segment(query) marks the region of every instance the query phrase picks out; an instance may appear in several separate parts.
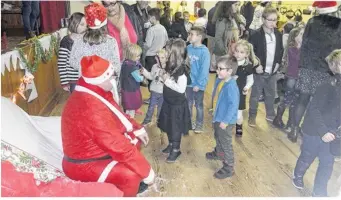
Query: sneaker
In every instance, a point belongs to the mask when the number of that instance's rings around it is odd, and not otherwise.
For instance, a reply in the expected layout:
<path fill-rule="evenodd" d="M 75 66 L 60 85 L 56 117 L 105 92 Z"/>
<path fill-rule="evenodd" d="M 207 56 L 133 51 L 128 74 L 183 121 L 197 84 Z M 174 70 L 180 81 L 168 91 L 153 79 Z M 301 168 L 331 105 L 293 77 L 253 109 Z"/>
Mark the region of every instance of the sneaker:
<path fill-rule="evenodd" d="M 139 186 L 138 193 L 137 191 L 138 194 L 142 193 L 148 189 L 148 185 L 143 182 L 141 182 Z"/>
<path fill-rule="evenodd" d="M 274 104 L 278 104 L 280 101 L 281 100 L 279 96 L 278 98 L 275 99 Z"/>
<path fill-rule="evenodd" d="M 294 186 L 295 187 L 298 189 L 303 189 L 304 187 L 304 185 L 303 178 L 298 178 L 294 177 L 292 181 L 292 183 Z"/>
<path fill-rule="evenodd" d="M 197 127 L 195 127 L 194 132 L 198 134 L 201 133 L 203 133 L 203 128 Z"/>
<path fill-rule="evenodd" d="M 256 127 L 256 122 L 255 118 L 249 118 L 248 123 L 250 127 Z"/>
<path fill-rule="evenodd" d="M 211 160 L 223 160 L 219 157 L 218 156 L 215 151 L 211 151 L 213 152 L 207 152 L 206 155 L 206 159 Z"/>
<path fill-rule="evenodd" d="M 196 125 L 193 121 L 192 123 L 192 130 L 195 130 L 196 129 Z"/>
<path fill-rule="evenodd" d="M 275 117 L 276 116 L 266 116 L 266 120 L 272 122 L 274 121 Z"/>
<path fill-rule="evenodd" d="M 150 98 L 147 99 L 143 101 L 145 105 L 146 104 L 149 104 L 150 102 Z"/>
<path fill-rule="evenodd" d="M 224 179 L 229 177 L 233 177 L 232 176 L 234 173 L 233 167 L 232 166 L 228 166 L 228 165 L 224 163 L 224 166 L 218 171 L 214 174 L 214 177 L 218 179 Z"/>

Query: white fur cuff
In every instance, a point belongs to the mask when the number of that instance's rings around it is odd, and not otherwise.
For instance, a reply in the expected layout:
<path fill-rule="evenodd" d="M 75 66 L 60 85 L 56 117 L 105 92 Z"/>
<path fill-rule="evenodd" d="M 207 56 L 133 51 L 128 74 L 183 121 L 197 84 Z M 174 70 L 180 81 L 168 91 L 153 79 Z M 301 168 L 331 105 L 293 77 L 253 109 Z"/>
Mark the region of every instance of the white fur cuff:
<path fill-rule="evenodd" d="M 136 137 L 137 137 L 147 132 L 146 131 L 144 128 L 142 128 L 138 130 L 133 132 Z"/>
<path fill-rule="evenodd" d="M 150 184 L 154 181 L 155 175 L 155 173 L 151 167 L 149 174 L 147 178 L 146 176 L 145 180 L 144 178 L 143 181 L 145 184 Z"/>

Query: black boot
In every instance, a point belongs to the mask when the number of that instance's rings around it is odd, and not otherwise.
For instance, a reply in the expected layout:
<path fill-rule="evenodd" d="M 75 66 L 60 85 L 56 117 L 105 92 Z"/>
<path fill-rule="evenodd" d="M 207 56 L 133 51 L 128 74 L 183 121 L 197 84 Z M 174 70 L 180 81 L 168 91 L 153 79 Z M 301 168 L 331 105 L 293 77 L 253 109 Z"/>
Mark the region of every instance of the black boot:
<path fill-rule="evenodd" d="M 227 163 L 223 162 L 223 167 L 218 171 L 214 174 L 214 177 L 218 179 L 224 179 L 230 177 L 234 174 L 234 171 L 233 166 L 229 166 Z"/>
<path fill-rule="evenodd" d="M 294 119 L 294 107 L 290 107 L 289 111 L 289 115 L 288 119 L 287 124 L 284 130 L 286 133 L 290 133 L 293 129 Z"/>
<path fill-rule="evenodd" d="M 169 143 L 169 144 L 166 148 L 162 150 L 162 153 L 167 154 L 169 154 L 171 151 L 172 147 L 172 143 Z"/>
<path fill-rule="evenodd" d="M 180 155 L 181 155 L 180 146 L 180 142 L 173 142 L 172 148 L 168 157 L 166 160 L 166 162 L 171 163 L 175 162 Z"/>
<path fill-rule="evenodd" d="M 304 183 L 303 178 L 307 170 L 310 166 L 311 165 L 302 161 L 298 160 L 295 167 L 294 171 L 293 178 L 292 182 L 294 186 L 298 189 L 303 189 L 304 187 Z"/>
<path fill-rule="evenodd" d="M 237 137 L 241 137 L 243 133 L 243 130 L 242 125 L 236 124 L 236 135 Z"/>
<path fill-rule="evenodd" d="M 138 193 L 137 191 L 138 194 L 142 193 L 148 189 L 148 185 L 143 182 L 141 182 L 139 186 Z"/>
<path fill-rule="evenodd" d="M 284 124 L 282 118 L 283 114 L 285 110 L 285 106 L 281 105 L 279 105 L 277 109 L 277 114 L 274 120 L 273 121 L 273 125 L 278 128 L 282 129 L 284 128 Z"/>
<path fill-rule="evenodd" d="M 217 155 L 216 150 L 215 148 L 215 150 L 211 152 L 207 152 L 206 155 L 206 159 L 211 160 L 224 160 L 222 158 Z"/>
<path fill-rule="evenodd" d="M 299 133 L 300 130 L 299 127 L 295 126 L 292 130 L 288 135 L 288 139 L 292 142 L 295 143 L 297 142 L 297 140 Z"/>

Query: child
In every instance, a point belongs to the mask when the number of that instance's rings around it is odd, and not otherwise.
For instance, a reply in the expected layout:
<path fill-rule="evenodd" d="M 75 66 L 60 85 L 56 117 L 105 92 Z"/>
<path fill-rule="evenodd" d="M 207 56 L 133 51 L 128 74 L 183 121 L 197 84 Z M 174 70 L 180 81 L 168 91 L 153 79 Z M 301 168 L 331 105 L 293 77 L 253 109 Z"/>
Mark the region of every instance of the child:
<path fill-rule="evenodd" d="M 130 44 L 126 51 L 126 59 L 122 64 L 120 80 L 121 86 L 122 104 L 123 108 L 127 114 L 129 114 L 132 119 L 135 115 L 135 111 L 140 112 L 138 109 L 142 106 L 142 95 L 140 89 L 140 84 L 144 78 L 140 73 L 141 65 L 139 61 L 142 53 L 142 49 L 136 44 Z"/>
<path fill-rule="evenodd" d="M 194 23 L 194 26 L 203 27 L 205 30 L 207 25 L 208 20 L 205 18 L 206 14 L 206 9 L 202 8 L 198 11 L 198 17 L 200 17 L 196 19 Z"/>
<path fill-rule="evenodd" d="M 231 77 L 235 75 L 238 65 L 236 58 L 228 56 L 222 56 L 217 61 L 217 70 L 218 78 L 215 85 L 212 95 L 213 101 L 213 110 L 214 108 L 213 120 L 214 134 L 216 142 L 216 146 L 214 151 L 206 153 L 206 158 L 209 160 L 223 160 L 223 167 L 213 175 L 218 179 L 222 179 L 233 176 L 234 170 L 234 156 L 232 144 L 232 131 L 237 120 L 239 101 L 239 90 L 235 79 Z"/>
<path fill-rule="evenodd" d="M 291 132 L 291 128 L 293 117 L 293 107 L 294 103 L 293 102 L 295 98 L 295 84 L 298 77 L 298 71 L 300 54 L 300 50 L 304 29 L 300 28 L 294 28 L 289 35 L 288 41 L 287 48 L 285 48 L 285 52 L 283 58 L 283 64 L 286 69 L 286 89 L 285 94 L 283 99 L 278 106 L 277 110 L 277 114 L 273 122 L 274 126 L 275 126 L 281 129 L 284 128 L 284 124 L 282 120 L 282 117 L 287 107 L 290 106 L 289 115 L 289 119 L 286 128 L 286 132 L 289 133 Z"/>
<path fill-rule="evenodd" d="M 168 47 L 166 45 L 167 53 L 169 56 L 166 66 L 166 74 L 162 78 L 164 83 L 163 94 L 164 102 L 163 102 L 158 122 L 158 126 L 162 131 L 167 133 L 169 143 L 167 147 L 162 152 L 169 155 L 166 161 L 170 163 L 175 161 L 181 155 L 180 146 L 182 134 L 187 134 L 191 127 L 190 110 L 189 112 L 188 104 L 185 93 L 187 84 L 187 79 L 185 72 L 186 44 L 182 39 L 176 39 L 171 41 Z"/>
<path fill-rule="evenodd" d="M 243 132 L 242 128 L 243 118 L 243 113 L 242 113 L 246 108 L 246 96 L 249 90 L 252 86 L 254 81 L 253 78 L 253 68 L 259 64 L 258 58 L 256 57 L 254 53 L 252 44 L 251 44 L 245 40 L 239 40 L 236 44 L 234 52 L 234 56 L 236 57 L 238 63 L 238 67 L 235 78 L 236 76 L 237 83 L 240 93 L 240 100 L 239 104 L 238 117 L 236 127 L 236 135 L 238 136 L 242 136 Z"/>
<path fill-rule="evenodd" d="M 85 19 L 85 15 L 82 13 L 77 12 L 73 14 L 72 14 L 69 20 L 68 30 L 70 34 L 66 36 L 61 40 L 60 45 L 58 56 L 58 67 L 60 78 L 60 82 L 63 89 L 72 93 L 75 88 L 77 82 L 79 77 L 79 70 L 75 69 L 70 66 L 70 55 L 74 40 L 73 40 L 76 35 L 83 34 L 87 29 L 87 24 Z"/>
<path fill-rule="evenodd" d="M 151 95 L 151 96 L 147 113 L 145 118 L 142 124 L 146 126 L 146 125 L 150 124 L 154 112 L 154 108 L 157 104 L 157 119 L 159 116 L 163 101 L 163 84 L 160 77 L 162 77 L 165 72 L 164 70 L 166 66 L 167 57 L 167 53 L 165 49 L 161 49 L 156 56 L 157 64 L 153 65 L 151 72 L 146 71 L 148 70 L 143 69 L 142 73 L 147 79 L 152 80 L 150 87 Z"/>
<path fill-rule="evenodd" d="M 184 11 L 186 12 L 183 12 L 184 23 L 186 31 L 188 32 L 186 33 L 189 33 L 193 25 L 189 20 L 190 19 L 190 15 L 188 11 Z"/>
<path fill-rule="evenodd" d="M 254 127 L 256 126 L 256 119 L 258 108 L 259 98 L 261 95 L 264 88 L 265 95 L 264 99 L 266 111 L 266 120 L 270 121 L 272 122 L 275 117 L 274 102 L 275 98 L 276 84 L 277 79 L 276 74 L 278 70 L 280 64 L 282 60 L 283 49 L 282 40 L 282 36 L 280 32 L 276 29 L 276 24 L 278 17 L 277 10 L 272 7 L 266 7 L 264 10 L 262 17 L 263 17 L 263 26 L 259 29 L 254 32 L 250 37 L 250 43 L 254 46 L 255 55 L 259 58 L 260 62 L 260 66 L 256 68 L 256 74 L 254 74 L 254 84 L 253 84 L 250 98 L 249 115 L 249 126 Z"/>
<path fill-rule="evenodd" d="M 301 153 L 297 161 L 294 172 L 293 181 L 294 186 L 299 189 L 303 189 L 304 185 L 303 178 L 307 170 L 315 159 L 317 156 L 319 159 L 319 163 L 315 178 L 313 192 L 312 196 L 321 197 L 327 197 L 327 185 L 333 171 L 334 160 L 334 156 L 340 156 L 341 119 L 341 68 L 341 49 L 333 51 L 326 59 L 327 62 L 331 71 L 334 75 L 333 80 L 317 87 L 316 91 L 312 98 L 307 110 L 302 126 L 303 140 L 301 148 Z"/>
<path fill-rule="evenodd" d="M 160 24 L 160 10 L 156 8 L 154 8 L 149 11 L 148 10 L 149 20 L 152 25 L 147 31 L 146 40 L 144 44 L 144 48 L 146 53 L 146 57 L 145 59 L 146 65 L 145 67 L 148 72 L 150 72 L 152 67 L 156 62 L 155 57 L 160 50 L 165 46 L 168 39 L 168 35 L 166 30 L 165 27 Z"/>
<path fill-rule="evenodd" d="M 197 27 L 193 26 L 190 32 L 189 41 L 191 44 L 187 46 L 188 57 L 190 61 L 190 70 L 191 84 L 189 84 L 186 90 L 186 94 L 188 101 L 191 115 L 192 117 L 192 112 L 193 104 L 195 104 L 196 110 L 196 121 L 192 123 L 192 127 L 195 133 L 199 133 L 203 132 L 203 126 L 204 114 L 203 107 L 204 93 L 206 86 L 208 82 L 209 75 L 210 59 L 210 54 L 208 48 L 201 43 L 205 37 L 205 29 L 201 27 Z"/>

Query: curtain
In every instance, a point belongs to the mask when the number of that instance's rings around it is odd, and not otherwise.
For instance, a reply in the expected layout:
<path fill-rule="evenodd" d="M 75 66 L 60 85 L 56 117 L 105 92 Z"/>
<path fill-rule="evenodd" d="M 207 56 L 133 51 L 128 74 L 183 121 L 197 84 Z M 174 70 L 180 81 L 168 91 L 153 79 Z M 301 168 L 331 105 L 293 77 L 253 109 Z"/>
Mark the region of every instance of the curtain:
<path fill-rule="evenodd" d="M 40 14 L 41 29 L 41 33 L 51 33 L 56 31 L 60 29 L 61 27 L 61 19 L 66 17 L 67 13 L 66 12 L 66 1 L 40 1 L 40 8 L 41 16 Z"/>

